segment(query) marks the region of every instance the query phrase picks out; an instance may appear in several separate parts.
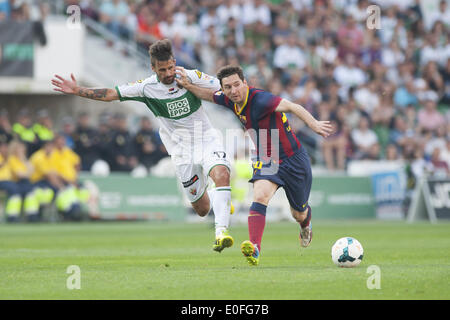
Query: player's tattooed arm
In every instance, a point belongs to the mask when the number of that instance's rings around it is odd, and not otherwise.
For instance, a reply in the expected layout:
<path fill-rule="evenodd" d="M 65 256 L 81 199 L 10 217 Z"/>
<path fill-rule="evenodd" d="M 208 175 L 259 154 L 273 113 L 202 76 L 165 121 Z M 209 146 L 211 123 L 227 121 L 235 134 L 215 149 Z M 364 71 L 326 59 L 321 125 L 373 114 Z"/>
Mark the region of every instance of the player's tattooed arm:
<path fill-rule="evenodd" d="M 191 92 L 195 95 L 200 99 L 212 102 L 214 102 L 213 98 L 214 92 L 213 90 L 207 88 L 203 88 L 193 84 L 191 79 L 187 76 L 185 69 L 182 67 L 176 67 L 176 70 L 177 76 L 175 80 L 180 87 L 184 87 L 187 90 Z"/>
<path fill-rule="evenodd" d="M 96 100 L 105 101 L 109 101 L 118 100 L 119 98 L 117 91 L 115 89 L 101 88 L 97 89 L 91 88 L 86 88 L 78 86 L 75 77 L 71 73 L 71 80 L 65 79 L 59 75 L 55 75 L 55 79 L 52 79 L 52 84 L 55 86 L 54 90 L 67 94 L 78 95 L 78 96 Z"/>
<path fill-rule="evenodd" d="M 78 96 L 96 100 L 105 101 L 110 101 L 119 99 L 119 98 L 116 91 L 117 90 L 104 88 L 100 89 L 94 89 L 79 87 L 76 93 Z"/>
<path fill-rule="evenodd" d="M 279 104 L 275 111 L 280 112 L 289 112 L 295 115 L 303 121 L 316 133 L 326 138 L 333 133 L 333 128 L 330 121 L 320 121 L 316 119 L 302 106 L 285 99 L 282 99 Z"/>

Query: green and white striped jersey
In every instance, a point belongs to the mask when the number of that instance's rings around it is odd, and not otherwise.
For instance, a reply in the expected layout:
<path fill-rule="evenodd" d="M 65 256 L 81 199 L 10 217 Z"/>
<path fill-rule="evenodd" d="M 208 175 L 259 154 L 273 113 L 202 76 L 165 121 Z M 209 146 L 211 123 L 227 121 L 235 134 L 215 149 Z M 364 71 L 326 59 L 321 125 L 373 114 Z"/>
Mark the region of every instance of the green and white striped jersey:
<path fill-rule="evenodd" d="M 143 102 L 151 110 L 158 120 L 160 125 L 160 136 L 169 154 L 173 156 L 183 152 L 180 148 L 185 148 L 184 152 L 193 152 L 193 145 L 198 142 L 210 141 L 217 138 L 217 133 L 212 126 L 199 98 L 184 88 L 179 88 L 175 80 L 170 86 L 160 82 L 155 74 L 148 78 L 131 83 L 115 87 L 121 101 L 131 100 Z M 203 73 L 197 70 L 186 70 L 187 77 L 195 84 L 201 87 L 213 89 L 215 91 L 220 89 L 220 83 L 218 79 Z"/>

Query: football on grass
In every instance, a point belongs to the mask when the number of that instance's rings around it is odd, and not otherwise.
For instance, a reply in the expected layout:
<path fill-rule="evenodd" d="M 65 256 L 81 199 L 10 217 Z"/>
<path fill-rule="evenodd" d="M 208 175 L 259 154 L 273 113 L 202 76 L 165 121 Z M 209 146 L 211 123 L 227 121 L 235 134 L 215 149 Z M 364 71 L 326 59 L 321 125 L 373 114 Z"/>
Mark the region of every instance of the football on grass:
<path fill-rule="evenodd" d="M 355 267 L 359 265 L 363 258 L 363 248 L 359 241 L 354 238 L 350 237 L 345 237 L 338 239 L 332 247 L 331 254 L 332 260 L 337 266 L 347 268 Z"/>

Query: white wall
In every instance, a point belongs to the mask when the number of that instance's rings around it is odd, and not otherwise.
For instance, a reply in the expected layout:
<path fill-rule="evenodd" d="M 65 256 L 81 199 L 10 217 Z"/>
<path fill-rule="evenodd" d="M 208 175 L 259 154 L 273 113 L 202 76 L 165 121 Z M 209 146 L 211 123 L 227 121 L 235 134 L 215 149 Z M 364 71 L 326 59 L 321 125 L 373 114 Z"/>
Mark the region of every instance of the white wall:
<path fill-rule="evenodd" d="M 44 94 L 55 93 L 50 82 L 55 73 L 68 77 L 72 71 L 80 79 L 83 75 L 83 46 L 85 34 L 85 29 L 83 25 L 79 25 L 79 28 L 68 28 L 65 18 L 57 18 L 49 17 L 45 22 L 44 27 L 47 39 L 47 45 L 42 46 L 36 41 L 34 47 L 34 78 L 18 77 L 0 77 L 0 93 L 15 94 L 13 93 L 28 94 Z"/>
<path fill-rule="evenodd" d="M 69 28 L 64 19 L 48 19 L 44 26 L 47 37 L 47 46 L 35 45 L 34 79 L 39 80 L 50 80 L 54 74 L 68 75 L 72 72 L 82 78 L 83 64 L 83 45 L 85 33 L 85 26 L 79 23 L 78 28 Z"/>

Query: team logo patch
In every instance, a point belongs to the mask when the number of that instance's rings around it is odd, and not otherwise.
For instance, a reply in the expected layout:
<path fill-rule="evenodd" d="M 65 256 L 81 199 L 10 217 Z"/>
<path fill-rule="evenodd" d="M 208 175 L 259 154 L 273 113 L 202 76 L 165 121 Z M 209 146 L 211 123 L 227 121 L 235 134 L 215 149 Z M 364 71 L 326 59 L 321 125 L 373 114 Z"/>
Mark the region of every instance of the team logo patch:
<path fill-rule="evenodd" d="M 173 87 L 168 90 L 169 92 L 167 93 L 171 94 L 174 94 L 178 92 L 180 90 L 174 87 Z"/>
<path fill-rule="evenodd" d="M 199 180 L 199 179 L 198 175 L 194 175 L 189 181 L 183 182 L 182 183 L 184 188 L 187 188 L 192 185 L 197 181 Z M 192 188 L 191 190 L 193 190 Z"/>
<path fill-rule="evenodd" d="M 169 114 L 170 117 L 173 118 L 181 116 L 190 113 L 190 106 L 188 101 L 187 98 L 183 98 L 183 99 L 175 101 L 169 102 L 167 103 L 167 107 Z"/>
<path fill-rule="evenodd" d="M 246 125 L 247 122 L 246 117 L 247 116 L 239 115 L 239 118 L 242 124 L 245 125 Z"/>
<path fill-rule="evenodd" d="M 197 189 L 195 188 L 191 188 L 189 192 L 193 195 L 195 196 L 197 193 Z"/>
<path fill-rule="evenodd" d="M 202 76 L 202 72 L 201 72 L 197 70 L 195 70 L 195 72 L 197 75 L 200 80 Z"/>
<path fill-rule="evenodd" d="M 138 83 L 142 83 L 144 81 L 142 80 L 136 80 L 138 81 L 128 83 L 128 85 L 134 85 Z"/>

